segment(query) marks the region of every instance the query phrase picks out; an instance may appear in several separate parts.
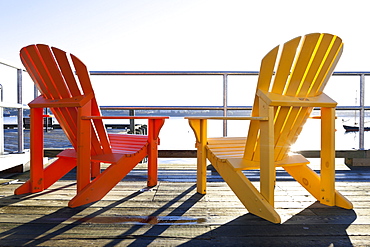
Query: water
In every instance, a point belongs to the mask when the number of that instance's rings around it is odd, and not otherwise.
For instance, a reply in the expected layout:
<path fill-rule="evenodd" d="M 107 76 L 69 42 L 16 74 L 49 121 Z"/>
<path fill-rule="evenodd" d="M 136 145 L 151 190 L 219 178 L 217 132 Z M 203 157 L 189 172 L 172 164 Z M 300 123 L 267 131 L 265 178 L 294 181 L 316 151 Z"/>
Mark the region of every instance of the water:
<path fill-rule="evenodd" d="M 320 128 L 321 130 L 321 121 L 316 119 L 309 119 L 303 129 L 296 143 L 292 148 L 294 150 L 319 150 L 321 145 L 320 143 L 321 133 Z M 343 127 L 343 122 L 341 118 L 337 118 L 335 126 L 336 130 L 335 135 L 335 146 L 336 150 L 344 150 L 359 149 L 359 132 L 346 132 Z M 365 132 L 365 149 L 368 149 L 370 146 L 366 141 L 370 136 L 370 132 Z M 353 121 L 349 121 L 345 123 L 348 124 L 353 123 Z"/>
<path fill-rule="evenodd" d="M 166 150 L 167 149 L 194 149 L 194 144 L 195 140 L 193 132 L 189 126 L 187 120 L 180 118 L 172 118 L 167 120 L 161 132 L 161 144 L 160 149 Z M 292 149 L 295 150 L 319 150 L 321 145 L 320 143 L 321 133 L 321 121 L 317 119 L 308 119 L 300 135 Z M 336 130 L 335 134 L 336 142 L 336 150 L 344 150 L 359 149 L 359 132 L 346 132 L 343 127 L 342 117 L 336 120 Z M 228 121 L 227 135 L 232 137 L 241 136 L 247 136 L 249 124 L 249 121 L 240 121 L 237 120 L 233 121 Z M 210 120 L 208 124 L 208 136 L 222 136 L 223 132 L 222 127 L 222 121 L 218 120 Z M 370 143 L 366 142 L 370 137 L 370 132 L 365 132 L 365 150 L 370 148 Z M 348 121 L 350 124 L 352 121 Z"/>
<path fill-rule="evenodd" d="M 195 138 L 192 130 L 189 125 L 187 120 L 181 117 L 172 117 L 166 121 L 160 133 L 160 144 L 159 149 L 164 150 L 184 150 L 195 149 Z M 309 119 L 305 125 L 301 134 L 296 143 L 292 148 L 294 150 L 320 150 L 320 127 L 321 121 L 316 119 Z M 346 132 L 342 126 L 342 118 L 336 119 L 336 150 L 345 150 L 358 149 L 359 145 L 359 132 Z M 54 129 L 44 133 L 45 137 L 45 148 L 65 148 L 72 147 L 65 136 L 63 131 L 59 129 Z M 247 136 L 249 121 L 242 121 L 237 120 L 233 121 L 228 121 L 228 136 Z M 17 150 L 17 129 L 5 129 L 5 152 L 13 152 Z M 222 136 L 223 132 L 222 127 L 222 121 L 218 120 L 210 120 L 208 124 L 208 136 Z M 29 149 L 29 130 L 25 130 L 25 140 L 24 138 L 25 149 Z M 370 132 L 365 132 L 365 149 L 369 149 L 370 145 L 367 141 L 370 136 Z M 107 129 L 111 133 L 123 133 L 125 130 L 115 129 Z M 134 123 L 146 124 L 146 120 L 138 120 Z M 347 123 L 354 122 L 349 117 Z"/>

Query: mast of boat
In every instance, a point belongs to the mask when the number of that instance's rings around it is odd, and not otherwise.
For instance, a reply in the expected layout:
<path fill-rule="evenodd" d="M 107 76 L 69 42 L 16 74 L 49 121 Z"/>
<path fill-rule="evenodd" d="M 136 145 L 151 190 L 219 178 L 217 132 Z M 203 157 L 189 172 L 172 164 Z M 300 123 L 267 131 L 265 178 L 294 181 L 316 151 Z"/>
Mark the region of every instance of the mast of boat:
<path fill-rule="evenodd" d="M 354 115 L 355 113 L 354 120 L 354 125 L 357 126 L 358 125 L 357 120 L 357 110 L 354 110 Z M 357 95 L 358 91 L 356 89 L 355 98 L 355 106 L 357 106 Z"/>

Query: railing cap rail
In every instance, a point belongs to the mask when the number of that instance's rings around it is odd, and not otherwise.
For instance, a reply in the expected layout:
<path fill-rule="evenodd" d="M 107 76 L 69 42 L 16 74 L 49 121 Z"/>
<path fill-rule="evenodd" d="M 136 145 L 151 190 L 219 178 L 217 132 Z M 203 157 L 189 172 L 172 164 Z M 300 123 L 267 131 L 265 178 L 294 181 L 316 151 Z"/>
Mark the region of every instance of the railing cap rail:
<path fill-rule="evenodd" d="M 23 68 L 16 66 L 12 65 L 9 63 L 4 62 L 0 61 L 0 65 L 2 65 L 12 68 L 19 70 L 17 69 L 21 69 L 25 71 Z"/>
<path fill-rule="evenodd" d="M 226 74 L 231 75 L 258 75 L 260 71 L 90 71 L 91 76 L 92 75 L 222 75 Z"/>
<path fill-rule="evenodd" d="M 91 76 L 92 75 L 226 75 L 224 74 L 231 75 L 258 75 L 260 71 L 90 71 Z M 332 74 L 335 75 L 339 75 L 343 76 L 346 75 L 350 76 L 357 75 L 370 75 L 370 71 L 337 71 Z"/>

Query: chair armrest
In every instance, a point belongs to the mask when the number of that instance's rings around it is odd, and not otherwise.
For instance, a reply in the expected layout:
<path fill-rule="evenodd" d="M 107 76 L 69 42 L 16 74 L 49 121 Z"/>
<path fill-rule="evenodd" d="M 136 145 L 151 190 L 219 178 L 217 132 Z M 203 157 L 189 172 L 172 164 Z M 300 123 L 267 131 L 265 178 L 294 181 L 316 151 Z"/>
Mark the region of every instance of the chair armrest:
<path fill-rule="evenodd" d="M 332 99 L 324 93 L 321 94 L 317 96 L 307 97 L 297 97 L 289 96 L 278 94 L 273 93 L 258 89 L 260 90 L 257 91 L 257 95 L 267 104 L 271 106 L 286 106 L 309 107 L 321 107 L 334 108 L 337 106 L 337 102 Z"/>
<path fill-rule="evenodd" d="M 82 119 L 85 120 L 89 120 L 106 119 L 153 119 L 151 120 L 160 119 L 167 119 L 170 117 L 166 116 L 83 116 Z"/>
<path fill-rule="evenodd" d="M 54 108 L 61 107 L 81 107 L 83 106 L 92 99 L 93 99 L 94 95 L 91 93 L 85 95 L 73 97 L 72 98 L 54 99 L 46 99 L 41 95 L 36 98 L 28 104 L 31 108 L 37 108 L 56 107 Z"/>
<path fill-rule="evenodd" d="M 167 116 L 81 116 L 82 120 L 93 120 L 114 119 L 148 119 L 148 138 L 149 142 L 153 142 L 158 139 L 159 133 L 164 123 L 165 119 L 166 119 L 170 118 Z"/>
<path fill-rule="evenodd" d="M 311 116 L 313 117 L 309 117 L 309 119 L 317 119 L 321 120 L 323 118 L 320 116 Z M 337 119 L 337 116 L 335 116 L 335 119 Z"/>
<path fill-rule="evenodd" d="M 225 117 L 219 116 L 221 117 L 215 116 L 216 117 L 208 116 L 202 116 L 198 117 L 185 117 L 185 119 L 188 119 L 190 127 L 191 127 L 195 135 L 197 143 L 202 143 L 200 144 L 204 146 L 207 141 L 207 120 L 242 120 L 263 121 L 267 121 L 269 117 L 238 117 L 240 116 L 232 117 Z"/>

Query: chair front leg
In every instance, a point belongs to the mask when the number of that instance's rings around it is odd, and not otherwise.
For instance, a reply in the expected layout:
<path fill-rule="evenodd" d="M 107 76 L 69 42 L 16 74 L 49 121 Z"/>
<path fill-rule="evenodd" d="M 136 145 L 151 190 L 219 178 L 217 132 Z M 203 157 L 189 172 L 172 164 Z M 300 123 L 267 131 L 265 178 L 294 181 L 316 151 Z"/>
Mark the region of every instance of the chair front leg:
<path fill-rule="evenodd" d="M 321 108 L 321 171 L 320 175 L 321 179 L 320 186 L 320 202 L 326 205 L 333 206 L 335 205 L 335 108 Z"/>
<path fill-rule="evenodd" d="M 83 120 L 81 116 L 89 116 L 91 113 L 91 100 L 83 106 L 78 108 L 78 112 L 77 135 L 77 193 L 79 192 L 86 186 L 91 182 L 91 135 L 92 129 L 91 120 Z"/>
<path fill-rule="evenodd" d="M 100 162 L 91 162 L 91 177 L 92 179 L 97 177 L 101 172 L 101 166 Z"/>
<path fill-rule="evenodd" d="M 30 156 L 30 173 L 31 193 L 38 192 L 44 190 L 44 178 L 43 155 L 43 138 L 44 140 L 43 131 L 43 108 L 30 108 L 30 147 L 31 151 Z"/>
<path fill-rule="evenodd" d="M 260 124 L 260 190 L 263 197 L 268 201 L 270 205 L 274 206 L 274 190 L 275 186 L 276 174 L 274 162 L 274 125 L 273 121 L 274 117 L 274 107 L 266 105 L 261 99 L 259 105 L 259 110 L 260 116 L 264 116 L 268 117 L 268 121 L 261 121 Z"/>
<path fill-rule="evenodd" d="M 148 151 L 148 175 L 147 186 L 150 187 L 156 186 L 158 182 L 158 157 L 159 133 L 163 125 L 165 120 L 163 119 L 148 119 L 148 140 L 149 144 Z"/>
<path fill-rule="evenodd" d="M 197 158 L 197 192 L 201 194 L 206 194 L 206 175 L 207 169 L 206 171 L 207 161 L 207 152 L 206 148 L 207 142 L 207 119 L 189 119 L 189 123 L 194 132 L 196 138 Z"/>

